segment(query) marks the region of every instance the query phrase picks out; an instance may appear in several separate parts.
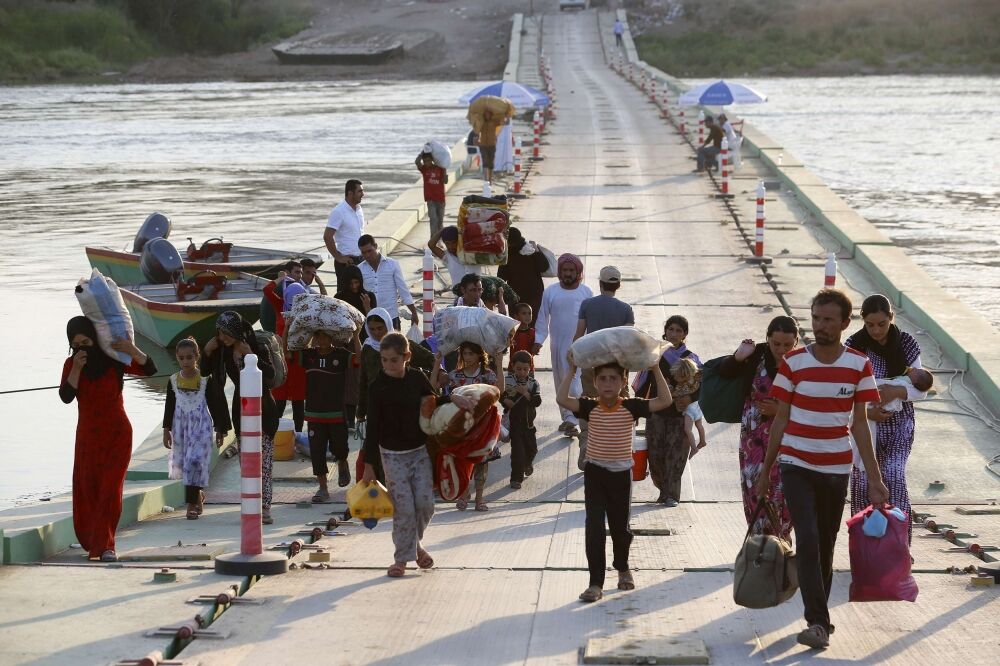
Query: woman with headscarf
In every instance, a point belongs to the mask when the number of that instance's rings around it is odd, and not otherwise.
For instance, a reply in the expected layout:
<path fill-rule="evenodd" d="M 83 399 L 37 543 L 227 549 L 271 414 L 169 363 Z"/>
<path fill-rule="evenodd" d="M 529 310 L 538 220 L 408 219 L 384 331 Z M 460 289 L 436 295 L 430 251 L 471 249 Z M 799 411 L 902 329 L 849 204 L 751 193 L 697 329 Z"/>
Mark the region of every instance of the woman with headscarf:
<path fill-rule="evenodd" d="M 579 318 L 579 309 L 582 301 L 593 296 L 591 289 L 583 284 L 583 263 L 576 255 L 565 253 L 557 259 L 559 281 L 544 290 L 536 322 L 536 333 L 533 354 L 538 354 L 544 342 L 549 339 L 554 386 L 557 391 L 564 377 L 570 370 L 568 352 L 573 342 Z M 571 437 L 579 434 L 577 417 L 568 409 L 560 407 L 562 422 L 558 430 Z M 571 396 L 580 396 L 582 389 L 578 375 L 571 386 Z"/>
<path fill-rule="evenodd" d="M 531 326 L 535 326 L 542 299 L 544 287 L 542 275 L 550 269 L 548 260 L 534 243 L 527 243 L 520 231 L 515 227 L 510 227 L 508 241 L 509 246 L 507 263 L 498 268 L 497 276 L 506 281 L 520 297 L 520 301 L 529 304 L 532 308 L 532 319 Z M 508 303 L 508 307 L 516 304 Z"/>
<path fill-rule="evenodd" d="M 270 513 L 272 494 L 271 474 L 273 462 L 274 436 L 278 427 L 278 412 L 270 390 L 274 377 L 274 370 L 268 351 L 259 349 L 252 327 L 236 311 L 226 311 L 220 314 L 216 322 L 217 335 L 207 342 L 204 348 L 204 359 L 201 368 L 202 375 L 212 377 L 219 391 L 223 391 L 227 378 L 233 381 L 235 388 L 232 401 L 232 422 L 236 437 L 240 437 L 240 373 L 244 366 L 244 357 L 251 353 L 257 355 L 257 365 L 262 374 L 261 418 L 262 424 L 262 520 L 266 525 L 273 522 Z"/>
<path fill-rule="evenodd" d="M 93 323 L 84 316 L 76 316 L 67 323 L 67 336 L 72 354 L 64 363 L 59 391 L 60 399 L 67 404 L 77 399 L 79 417 L 76 435 L 72 495 L 74 529 L 80 544 L 87 551 L 89 560 L 116 561 L 115 532 L 121 514 L 123 486 L 132 450 L 132 429 L 124 408 L 122 392 L 124 373 L 140 376 L 153 376 L 157 369 L 152 359 L 137 348 L 131 340 L 114 341 L 111 347 L 132 357 L 128 367 L 104 353 L 98 345 L 98 337 Z"/>
<path fill-rule="evenodd" d="M 915 414 L 912 400 L 924 398 L 927 394 L 912 387 L 885 385 L 879 382 L 880 402 L 868 404 L 868 420 L 876 422 L 875 443 L 876 459 L 890 493 L 890 502 L 909 514 L 911 509 L 906 480 L 906 466 L 915 438 Z M 902 376 L 908 368 L 921 368 L 920 346 L 911 335 L 902 331 L 893 322 L 894 314 L 890 301 L 883 295 L 878 294 L 867 297 L 862 304 L 860 313 L 865 326 L 846 340 L 844 345 L 868 355 L 876 380 Z M 851 473 L 850 490 L 852 515 L 864 509 L 868 503 L 867 473 L 854 466 Z M 902 399 L 902 411 L 884 411 L 881 407 L 895 399 Z M 912 524 L 909 534 L 912 541 Z"/>

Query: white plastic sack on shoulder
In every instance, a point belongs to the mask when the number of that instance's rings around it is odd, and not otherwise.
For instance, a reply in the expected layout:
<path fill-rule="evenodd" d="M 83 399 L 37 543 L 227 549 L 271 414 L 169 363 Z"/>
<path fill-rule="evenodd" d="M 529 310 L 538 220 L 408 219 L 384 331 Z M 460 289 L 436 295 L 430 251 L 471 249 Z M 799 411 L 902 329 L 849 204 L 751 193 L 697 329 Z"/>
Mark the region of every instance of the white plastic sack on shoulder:
<path fill-rule="evenodd" d="M 451 166 L 452 156 L 450 148 L 441 142 L 436 140 L 432 140 L 424 144 L 422 152 L 431 154 L 436 164 L 442 168 L 447 169 Z"/>
<path fill-rule="evenodd" d="M 629 371 L 639 371 L 648 369 L 657 363 L 665 350 L 670 347 L 670 343 L 654 338 L 642 330 L 629 326 L 621 326 L 601 330 L 585 335 L 574 342 L 569 350 L 570 358 L 576 366 L 583 368 L 591 368 L 608 363 L 617 363 Z"/>
<path fill-rule="evenodd" d="M 462 342 L 470 342 L 480 345 L 488 354 L 495 354 L 507 348 L 511 335 L 518 324 L 516 320 L 484 308 L 460 306 L 451 306 L 438 311 L 434 314 L 433 327 L 439 350 L 442 354 L 447 354 L 457 349 Z"/>
<path fill-rule="evenodd" d="M 295 299 L 290 310 L 285 313 L 287 345 L 288 350 L 295 351 L 305 349 L 313 335 L 318 331 L 325 331 L 331 334 L 335 344 L 344 344 L 351 341 L 354 332 L 364 325 L 364 315 L 350 304 L 336 298 L 319 294 L 298 294 Z"/>
<path fill-rule="evenodd" d="M 134 340 L 133 324 L 117 285 L 111 278 L 107 278 L 95 267 L 90 278 L 81 279 L 75 289 L 76 295 L 83 314 L 94 324 L 98 338 L 97 343 L 105 354 L 127 365 L 131 362 L 131 357 L 126 353 L 115 351 L 111 346 L 112 342 L 125 339 Z"/>
<path fill-rule="evenodd" d="M 557 259 L 553 252 L 540 244 L 533 243 L 537 248 L 541 252 L 548 262 L 549 269 L 541 274 L 542 277 L 558 277 L 557 265 Z"/>

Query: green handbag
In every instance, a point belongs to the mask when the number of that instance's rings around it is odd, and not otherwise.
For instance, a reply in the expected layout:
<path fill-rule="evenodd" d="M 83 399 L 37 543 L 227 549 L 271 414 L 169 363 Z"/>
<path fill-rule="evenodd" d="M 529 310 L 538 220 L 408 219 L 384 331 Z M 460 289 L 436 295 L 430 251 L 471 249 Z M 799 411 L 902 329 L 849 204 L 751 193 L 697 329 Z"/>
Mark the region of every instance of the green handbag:
<path fill-rule="evenodd" d="M 746 397 L 746 382 L 744 377 L 727 378 L 719 374 L 719 369 L 723 362 L 729 356 L 724 356 L 707 360 L 703 366 L 699 402 L 705 420 L 710 423 L 722 422 L 731 423 L 741 423 Z"/>

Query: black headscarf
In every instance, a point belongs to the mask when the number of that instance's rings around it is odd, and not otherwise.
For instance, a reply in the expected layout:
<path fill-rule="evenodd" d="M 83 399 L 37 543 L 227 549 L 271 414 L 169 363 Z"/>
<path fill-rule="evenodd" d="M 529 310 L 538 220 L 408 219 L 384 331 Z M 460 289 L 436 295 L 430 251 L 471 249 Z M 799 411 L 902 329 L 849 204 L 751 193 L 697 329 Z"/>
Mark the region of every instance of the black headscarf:
<path fill-rule="evenodd" d="M 508 231 L 508 238 L 509 250 L 512 252 L 519 252 L 520 250 L 526 243 L 520 230 L 515 227 L 510 227 Z"/>
<path fill-rule="evenodd" d="M 218 317 L 216 323 L 216 329 L 240 341 L 251 344 L 250 340 L 253 336 L 252 328 L 242 317 L 237 311 L 224 311 Z"/>
<path fill-rule="evenodd" d="M 79 348 L 87 351 L 87 363 L 83 369 L 83 374 L 90 380 L 95 380 L 99 378 L 110 368 L 115 368 L 120 371 L 124 368 L 123 364 L 107 355 L 99 346 L 96 329 L 93 323 L 86 317 L 81 315 L 72 318 L 68 321 L 66 330 L 68 341 L 71 346 L 71 354 L 75 356 L 76 350 L 72 350 L 72 342 L 76 335 L 82 334 L 87 337 L 93 342 L 93 346 Z"/>
<path fill-rule="evenodd" d="M 337 299 L 345 301 L 360 311 L 364 313 L 364 307 L 361 298 L 361 293 L 368 293 L 370 298 L 370 308 L 376 307 L 376 301 L 373 293 L 365 289 L 363 274 L 358 266 L 350 265 L 342 268 L 342 275 L 343 291 L 338 291 L 335 296 Z M 356 293 L 350 291 L 349 284 L 352 279 L 357 279 L 361 285 L 360 291 Z"/>
<path fill-rule="evenodd" d="M 889 327 L 884 345 L 876 341 L 869 335 L 867 329 L 863 328 L 851 336 L 851 347 L 869 356 L 873 353 L 883 358 L 885 362 L 886 377 L 896 377 L 904 374 L 907 367 L 901 343 L 900 329 L 893 323 Z"/>

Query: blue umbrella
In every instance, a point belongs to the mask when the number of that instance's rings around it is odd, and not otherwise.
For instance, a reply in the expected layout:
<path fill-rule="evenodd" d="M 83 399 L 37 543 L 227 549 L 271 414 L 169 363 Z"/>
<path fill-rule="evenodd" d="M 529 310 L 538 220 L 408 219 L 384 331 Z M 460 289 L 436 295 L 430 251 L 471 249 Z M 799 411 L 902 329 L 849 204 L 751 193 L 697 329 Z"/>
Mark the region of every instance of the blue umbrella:
<path fill-rule="evenodd" d="M 509 99 L 517 108 L 534 107 L 544 107 L 550 105 L 550 99 L 546 94 L 534 88 L 514 82 L 501 81 L 482 85 L 468 92 L 459 98 L 459 103 L 466 105 L 480 96 L 489 95 Z"/>
<path fill-rule="evenodd" d="M 682 106 L 694 106 L 698 105 L 713 106 L 726 106 L 732 104 L 745 104 L 762 103 L 767 101 L 768 97 L 745 85 L 718 80 L 713 82 L 692 88 L 679 97 L 678 104 Z"/>

